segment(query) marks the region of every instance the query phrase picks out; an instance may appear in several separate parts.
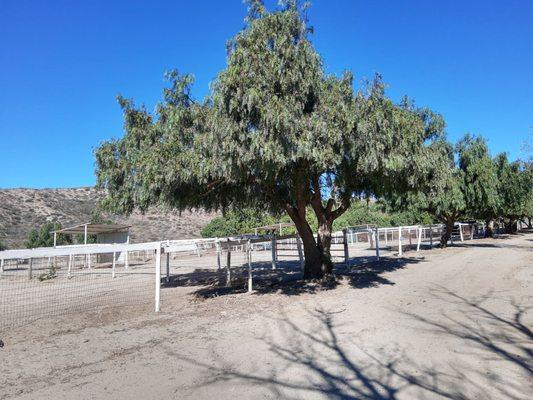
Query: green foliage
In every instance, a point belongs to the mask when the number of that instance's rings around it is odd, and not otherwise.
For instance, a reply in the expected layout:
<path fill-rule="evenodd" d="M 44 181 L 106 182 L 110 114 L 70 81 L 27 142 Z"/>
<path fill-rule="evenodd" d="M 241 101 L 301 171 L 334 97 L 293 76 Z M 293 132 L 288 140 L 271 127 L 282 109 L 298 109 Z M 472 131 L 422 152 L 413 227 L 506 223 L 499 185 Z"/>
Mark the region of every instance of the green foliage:
<path fill-rule="evenodd" d="M 53 263 L 47 272 L 41 274 L 37 277 L 40 282 L 45 281 L 53 279 L 57 277 L 56 270 L 56 269 Z"/>
<path fill-rule="evenodd" d="M 385 86 L 379 75 L 355 92 L 351 72 L 340 76 L 326 75 L 322 61 L 309 40 L 310 29 L 296 2 L 285 2 L 276 10 L 269 12 L 260 1 L 251 1 L 245 28 L 229 42 L 227 65 L 218 75 L 206 100 L 200 103 L 191 98 L 192 76 L 169 72 L 170 87 L 164 90 L 164 99 L 153 115 L 123 98 L 118 98 L 124 112 L 124 138 L 105 142 L 95 151 L 97 184 L 108 193 L 102 205 L 113 212 L 131 213 L 135 208 L 146 210 L 150 205 L 159 204 L 180 210 L 198 207 L 227 210 L 250 209 L 277 215 L 285 210 L 302 234 L 307 263 L 319 259 L 329 265 L 329 240 L 333 222 L 345 212 L 360 192 L 378 196 L 411 188 L 415 183 L 414 169 L 424 148 L 442 135 L 444 123 L 441 117 L 427 109 L 417 108 L 407 99 L 396 105 L 385 95 Z M 320 244 L 312 239 L 310 208 L 317 222 Z"/>
<path fill-rule="evenodd" d="M 419 215 L 427 213 L 440 222 L 453 223 L 465 209 L 465 200 L 462 190 L 463 173 L 457 166 L 454 159 L 453 148 L 445 139 L 440 139 L 424 149 L 424 156 L 420 157 L 416 166 L 412 171 L 414 183 L 411 191 L 398 195 L 394 193 L 384 196 L 390 210 L 409 212 Z"/>
<path fill-rule="evenodd" d="M 7 249 L 7 245 L 5 245 L 2 241 L 1 239 L 0 241 L 0 251 L 6 250 Z"/>
<path fill-rule="evenodd" d="M 533 170 L 530 163 L 522 163 L 518 161 L 513 162 L 509 162 L 506 154 L 499 154 L 495 160 L 498 176 L 498 194 L 501 199 L 499 211 L 499 215 L 512 220 L 517 220 L 518 218 L 531 216 L 531 200 L 533 188 Z"/>
<path fill-rule="evenodd" d="M 34 229 L 29 232 L 25 245 L 27 248 L 48 247 L 52 247 L 54 244 L 53 235 L 53 231 L 61 229 L 61 224 L 58 222 L 47 221 L 38 229 Z M 71 244 L 70 238 L 66 235 L 62 234 L 57 234 L 57 245 Z"/>
<path fill-rule="evenodd" d="M 215 218 L 211 221 L 202 229 L 201 233 L 203 237 L 225 237 L 248 233 L 254 233 L 253 228 L 273 224 L 280 221 L 265 212 L 259 212 L 252 209 L 245 209 L 243 210 L 232 210 L 226 213 L 224 216 Z"/>
<path fill-rule="evenodd" d="M 456 150 L 458 157 L 458 167 L 462 172 L 462 179 L 461 188 L 465 201 L 465 213 L 471 218 L 476 219 L 480 219 L 484 221 L 494 219 L 498 214 L 498 210 L 500 206 L 500 199 L 498 191 L 498 176 L 496 166 L 491 157 L 485 139 L 479 136 L 475 137 L 467 134 L 456 144 Z"/>
<path fill-rule="evenodd" d="M 125 115 L 125 135 L 123 139 L 103 143 L 96 151 L 98 185 L 107 189 L 106 207 L 115 211 L 130 212 L 135 208 L 145 209 L 151 204 L 160 203 L 180 209 L 201 206 L 207 208 L 247 207 L 279 213 L 285 208 L 311 205 L 312 198 L 325 201 L 329 198 L 340 206 L 339 210 L 312 208 L 333 218 L 348 208 L 354 193 L 387 191 L 404 182 L 404 173 L 417 149 L 427 140 L 439 135 L 443 125 L 441 118 L 425 109 L 416 109 L 407 100 L 396 106 L 385 96 L 383 84 L 379 76 L 361 91 L 354 93 L 351 73 L 338 77 L 326 75 L 319 57 L 308 38 L 308 27 L 294 3 L 289 2 L 279 10 L 268 13 L 261 2 L 253 2 L 247 25 L 230 43 L 227 68 L 218 75 L 209 98 L 199 104 L 190 97 L 191 76 L 169 73 L 171 87 L 164 90 L 164 102 L 157 107 L 157 116 L 152 116 L 143 108 L 135 108 L 131 100 L 119 99 Z"/>
<path fill-rule="evenodd" d="M 381 227 L 419 224 L 428 224 L 434 222 L 430 214 L 424 212 L 418 213 L 411 210 L 399 212 L 386 211 L 381 203 L 372 203 L 367 205 L 365 201 L 357 201 L 352 203 L 349 209 L 334 222 L 333 229 L 337 231 L 350 226 L 369 224 L 374 224 Z M 208 223 L 201 231 L 202 237 L 225 237 L 248 233 L 255 233 L 253 228 L 261 226 L 270 225 L 280 222 L 291 222 L 288 216 L 275 217 L 267 213 L 248 209 L 242 210 L 229 211 L 224 216 L 215 218 Z M 312 229 L 316 230 L 318 225 L 316 219 L 312 219 L 309 223 Z M 284 233 L 289 233 L 290 229 L 286 228 Z"/>

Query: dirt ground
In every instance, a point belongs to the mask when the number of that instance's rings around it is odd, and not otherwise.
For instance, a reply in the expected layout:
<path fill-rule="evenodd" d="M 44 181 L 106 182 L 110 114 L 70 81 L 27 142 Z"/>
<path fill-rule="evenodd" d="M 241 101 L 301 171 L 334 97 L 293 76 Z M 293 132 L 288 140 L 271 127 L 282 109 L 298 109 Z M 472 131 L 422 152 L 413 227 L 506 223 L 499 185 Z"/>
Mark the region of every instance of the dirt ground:
<path fill-rule="evenodd" d="M 61 317 L 53 317 L 1 333 L 4 348 L 0 348 L 0 399 L 234 399 L 238 398 L 291 399 L 346 398 L 368 399 L 529 399 L 532 392 L 533 318 L 531 288 L 533 260 L 533 233 L 508 238 L 470 241 L 452 248 L 407 253 L 405 258 L 386 257 L 381 263 L 371 262 L 349 269 L 338 269 L 339 283 L 321 286 L 291 282 L 280 285 L 262 284 L 254 294 L 218 291 L 199 286 L 179 286 L 163 288 L 163 312 L 152 313 L 153 304 L 125 305 Z"/>

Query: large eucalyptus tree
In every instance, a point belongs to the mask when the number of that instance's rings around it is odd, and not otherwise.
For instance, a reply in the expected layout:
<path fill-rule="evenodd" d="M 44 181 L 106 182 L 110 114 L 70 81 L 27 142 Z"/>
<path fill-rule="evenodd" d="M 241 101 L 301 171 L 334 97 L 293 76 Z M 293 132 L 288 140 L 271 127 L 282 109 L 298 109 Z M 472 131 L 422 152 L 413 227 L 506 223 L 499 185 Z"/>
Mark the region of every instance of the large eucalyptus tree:
<path fill-rule="evenodd" d="M 145 209 L 152 204 L 162 204 L 178 210 L 188 208 L 224 209 L 244 207 L 287 213 L 295 224 L 304 244 L 305 278 L 319 278 L 332 272 L 330 249 L 333 221 L 345 212 L 357 193 L 364 192 L 378 195 L 412 187 L 419 154 L 426 144 L 441 133 L 443 125 L 441 118 L 428 110 L 415 108 L 407 100 L 397 105 L 385 96 L 384 85 L 379 77 L 356 92 L 349 72 L 339 77 L 325 74 L 321 59 L 309 40 L 310 30 L 296 2 L 286 2 L 275 11 L 268 11 L 261 1 L 250 1 L 245 28 L 229 42 L 227 66 L 216 78 L 209 96 L 202 102 L 193 101 L 190 92 L 192 77 L 170 73 L 170 88 L 164 90 L 164 99 L 153 116 L 143 108 L 136 108 L 131 101 L 120 99 L 125 115 L 125 136 L 121 139 L 103 143 L 96 151 L 98 185 L 108 191 L 103 205 L 114 211 L 129 213 L 135 208 Z M 318 222 L 318 231 L 315 237 L 309 223 L 309 208 Z"/>

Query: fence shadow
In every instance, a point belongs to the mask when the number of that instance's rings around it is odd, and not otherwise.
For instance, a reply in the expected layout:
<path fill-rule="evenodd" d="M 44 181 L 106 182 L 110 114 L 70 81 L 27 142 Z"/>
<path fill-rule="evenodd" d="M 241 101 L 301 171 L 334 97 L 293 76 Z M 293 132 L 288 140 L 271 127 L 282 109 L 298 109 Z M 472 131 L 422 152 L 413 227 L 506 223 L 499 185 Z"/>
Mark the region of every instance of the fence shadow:
<path fill-rule="evenodd" d="M 171 349 L 167 351 L 180 361 L 193 365 L 205 373 L 206 378 L 196 385 L 196 389 L 214 385 L 260 385 L 268 389 L 274 398 L 290 398 L 323 397 L 341 399 L 358 399 L 387 400 L 421 398 L 442 398 L 454 400 L 479 399 L 504 399 L 525 400 L 530 393 L 531 347 L 532 332 L 523 321 L 527 309 L 514 303 L 514 313 L 510 316 L 497 314 L 482 306 L 483 299 L 470 300 L 443 289 L 435 294 L 451 305 L 460 306 L 463 318 L 431 320 L 423 316 L 408 314 L 414 321 L 422 324 L 438 340 L 444 336 L 451 336 L 459 341 L 459 346 L 472 349 L 470 356 L 475 365 L 484 366 L 489 361 L 498 365 L 488 377 L 485 371 L 472 369 L 472 363 L 462 364 L 459 359 L 452 364 L 438 363 L 439 356 L 432 357 L 437 363 L 414 361 L 404 350 L 388 351 L 367 351 L 346 331 L 346 327 L 336 322 L 336 316 L 344 310 L 335 311 L 320 309 L 308 310 L 307 323 L 285 314 L 267 326 L 277 325 L 278 334 L 267 333 L 260 339 L 267 348 L 270 367 L 266 373 L 264 368 L 245 367 L 222 360 L 212 364 L 184 356 Z M 502 370 L 504 366 L 510 367 L 513 372 Z"/>
<path fill-rule="evenodd" d="M 411 264 L 417 264 L 422 260 L 405 258 L 390 258 L 386 257 L 378 261 L 373 257 L 358 257 L 356 265 L 348 266 L 341 264 L 336 265 L 334 271 L 334 277 L 321 281 L 303 281 L 299 263 L 289 262 L 281 262 L 276 270 L 272 270 L 269 264 L 263 268 L 254 267 L 254 275 L 253 286 L 255 295 L 274 293 L 292 296 L 334 289 L 340 284 L 346 282 L 353 288 L 361 288 L 376 287 L 382 285 L 393 285 L 394 283 L 382 274 L 404 268 Z M 233 278 L 231 287 L 222 286 L 225 281 L 225 272 L 222 271 L 214 276 L 212 271 L 210 280 L 205 278 L 203 285 L 207 287 L 202 287 L 194 293 L 197 297 L 206 298 L 230 294 L 244 293 L 247 289 L 246 268 L 232 269 Z M 189 285 L 202 285 L 197 279 L 191 277 L 198 272 L 194 272 L 190 276 L 178 277 L 175 281 L 171 281 L 170 285 L 184 284 Z"/>

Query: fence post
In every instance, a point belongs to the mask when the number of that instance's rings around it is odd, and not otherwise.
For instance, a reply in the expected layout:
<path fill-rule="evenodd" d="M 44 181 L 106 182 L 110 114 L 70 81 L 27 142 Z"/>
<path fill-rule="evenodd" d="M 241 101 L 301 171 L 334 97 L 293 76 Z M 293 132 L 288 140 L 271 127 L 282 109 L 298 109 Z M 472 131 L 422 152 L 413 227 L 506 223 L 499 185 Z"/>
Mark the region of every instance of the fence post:
<path fill-rule="evenodd" d="M 459 223 L 460 240 L 462 243 L 464 240 L 462 228 L 462 224 L 460 223 Z"/>
<path fill-rule="evenodd" d="M 115 272 L 116 266 L 116 252 L 113 252 L 112 258 L 113 256 L 112 263 L 112 278 L 115 278 L 116 276 L 116 270 Z"/>
<path fill-rule="evenodd" d="M 368 229 L 367 231 L 367 235 L 370 246 L 370 248 L 374 247 L 374 232 L 372 230 Z"/>
<path fill-rule="evenodd" d="M 430 241 L 430 249 L 434 248 L 433 247 L 433 229 L 432 224 L 429 225 Z"/>
<path fill-rule="evenodd" d="M 161 245 L 159 244 L 156 250 L 156 255 L 155 266 L 156 270 L 155 277 L 155 285 L 156 283 L 155 292 L 155 312 L 159 312 L 160 308 L 160 301 L 161 279 Z"/>
<path fill-rule="evenodd" d="M 398 228 L 398 246 L 399 246 L 398 255 L 401 256 L 402 254 L 402 228 L 400 225 Z"/>
<path fill-rule="evenodd" d="M 32 279 L 33 275 L 32 267 L 33 263 L 33 259 L 31 257 L 29 260 L 29 266 L 28 275 L 30 280 Z"/>
<path fill-rule="evenodd" d="M 277 253 L 276 245 L 277 247 L 276 240 L 276 236 L 274 233 L 272 236 L 271 243 L 272 261 L 272 269 L 276 269 Z"/>
<path fill-rule="evenodd" d="M 417 244 L 417 250 L 415 251 L 419 252 L 420 251 L 422 235 L 422 227 L 419 227 L 418 233 Z"/>
<path fill-rule="evenodd" d="M 304 271 L 304 267 L 305 265 L 302 247 L 301 239 L 297 233 L 296 240 L 297 248 L 298 252 L 301 270 Z"/>
<path fill-rule="evenodd" d="M 253 289 L 252 272 L 251 252 L 251 243 L 250 238 L 247 243 L 247 251 L 248 271 L 248 292 L 251 293 Z"/>
<path fill-rule="evenodd" d="M 470 226 L 470 239 L 473 240 L 474 236 L 474 230 L 475 226 L 476 225 L 472 224 Z"/>
<path fill-rule="evenodd" d="M 228 239 L 228 247 L 227 258 L 226 263 L 227 261 L 226 272 L 226 286 L 230 286 L 231 284 L 231 247 L 229 243 L 229 237 Z"/>
<path fill-rule="evenodd" d="M 170 253 L 168 252 L 166 252 L 166 282 L 169 283 L 170 281 Z"/>
<path fill-rule="evenodd" d="M 197 241 L 193 242 L 195 243 L 197 256 L 200 257 L 201 257 L 200 249 L 198 245 L 198 242 Z"/>
<path fill-rule="evenodd" d="M 380 260 L 380 256 L 379 239 L 379 229 L 377 226 L 375 229 L 375 234 L 376 252 L 377 259 L 378 261 Z"/>
<path fill-rule="evenodd" d="M 0 262 L 0 272 L 2 272 L 3 274 L 4 270 L 4 263 L 5 263 L 4 259 L 1 259 Z"/>
<path fill-rule="evenodd" d="M 348 240 L 347 229 L 343 229 L 343 240 L 344 252 L 345 262 L 345 266 L 349 267 L 349 253 Z"/>
<path fill-rule="evenodd" d="M 73 255 L 69 255 L 68 266 L 67 276 L 70 280 L 71 276 L 71 272 L 73 260 Z"/>
<path fill-rule="evenodd" d="M 217 256 L 217 262 L 218 270 L 222 269 L 221 268 L 221 247 L 220 242 L 218 238 L 215 239 L 215 244 Z"/>

